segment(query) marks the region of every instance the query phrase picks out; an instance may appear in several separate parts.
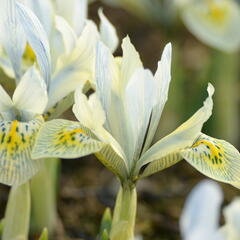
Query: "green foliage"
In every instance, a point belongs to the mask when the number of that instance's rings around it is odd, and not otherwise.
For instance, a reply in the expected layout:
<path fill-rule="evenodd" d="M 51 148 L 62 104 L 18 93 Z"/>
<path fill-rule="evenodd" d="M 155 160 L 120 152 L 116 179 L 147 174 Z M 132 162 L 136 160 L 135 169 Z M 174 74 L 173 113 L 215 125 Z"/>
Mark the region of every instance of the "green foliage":
<path fill-rule="evenodd" d="M 40 237 L 39 240 L 48 240 L 48 230 L 45 228 L 44 228 Z"/>
<path fill-rule="evenodd" d="M 103 215 L 101 222 L 100 231 L 100 239 L 103 240 L 108 240 L 109 238 L 109 234 L 111 230 L 112 222 L 112 217 L 110 208 L 106 208 Z"/>

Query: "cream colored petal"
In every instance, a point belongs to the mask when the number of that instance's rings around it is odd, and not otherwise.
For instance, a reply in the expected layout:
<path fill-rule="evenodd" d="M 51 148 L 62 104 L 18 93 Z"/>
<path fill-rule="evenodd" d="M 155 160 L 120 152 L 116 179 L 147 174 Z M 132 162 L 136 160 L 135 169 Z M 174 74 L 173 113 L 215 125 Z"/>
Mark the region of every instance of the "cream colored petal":
<path fill-rule="evenodd" d="M 212 96 L 214 92 L 213 86 L 209 83 L 208 90 L 208 98 L 204 101 L 204 105 L 189 119 L 174 131 L 153 145 L 149 150 L 145 152 L 141 158 L 138 163 L 138 167 L 140 167 L 147 163 L 148 163 L 161 158 L 173 152 L 176 152 L 187 147 L 191 147 L 194 141 L 199 135 L 201 131 L 203 125 L 208 119 L 212 113 L 213 103 Z"/>
<path fill-rule="evenodd" d="M 15 106 L 18 110 L 21 110 L 30 112 L 38 114 L 42 114 L 44 111 L 48 101 L 47 90 L 45 82 L 38 72 L 35 68 L 36 67 L 31 67 L 23 76 L 18 85 L 13 95 L 13 102 Z"/>
<path fill-rule="evenodd" d="M 0 97 L 1 95 L 0 102 L 0 113 L 3 112 L 7 111 L 9 109 L 13 106 L 13 104 L 12 100 L 2 86 L 0 84 Z"/>
<path fill-rule="evenodd" d="M 114 52 L 118 46 L 119 41 L 118 38 L 115 27 L 111 24 L 111 23 L 106 17 L 104 14 L 102 9 L 99 9 L 98 13 L 101 21 L 100 22 L 100 30 L 101 40 L 109 47 L 112 52 Z"/>

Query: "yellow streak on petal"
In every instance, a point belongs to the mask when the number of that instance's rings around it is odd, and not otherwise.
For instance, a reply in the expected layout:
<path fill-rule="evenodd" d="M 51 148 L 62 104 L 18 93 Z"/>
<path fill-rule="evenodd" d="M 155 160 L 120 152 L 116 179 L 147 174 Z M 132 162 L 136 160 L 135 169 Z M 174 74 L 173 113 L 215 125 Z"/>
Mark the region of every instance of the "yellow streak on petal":
<path fill-rule="evenodd" d="M 36 60 L 36 56 L 33 50 L 29 44 L 27 42 L 26 47 L 23 55 L 23 59 L 28 63 L 32 63 L 31 64 L 35 62 Z"/>

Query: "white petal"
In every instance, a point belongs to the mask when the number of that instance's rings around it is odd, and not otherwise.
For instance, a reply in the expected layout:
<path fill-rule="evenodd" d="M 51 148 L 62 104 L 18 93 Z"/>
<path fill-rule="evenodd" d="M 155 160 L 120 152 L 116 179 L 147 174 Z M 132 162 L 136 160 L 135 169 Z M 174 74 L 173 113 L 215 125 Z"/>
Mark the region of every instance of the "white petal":
<path fill-rule="evenodd" d="M 21 72 L 21 67 L 22 55 L 24 51 L 26 42 L 25 35 L 18 17 L 16 9 L 16 5 L 14 0 L 2 0 L 1 2 L 0 15 L 0 40 L 6 51 L 11 61 L 12 66 L 14 70 L 17 82 L 20 78 L 22 73 Z"/>
<path fill-rule="evenodd" d="M 156 94 L 155 105 L 152 112 L 150 125 L 149 126 L 148 133 L 145 144 L 143 152 L 148 148 L 152 141 L 155 133 L 158 126 L 161 115 L 166 102 L 168 98 L 168 91 L 171 78 L 171 60 L 172 48 L 170 43 L 165 46 L 161 59 L 158 63 L 158 67 L 154 77 L 154 79 L 156 83 Z"/>
<path fill-rule="evenodd" d="M 69 1 L 56 0 L 57 11 L 59 15 L 63 16 L 65 18 L 75 31 L 78 36 L 80 35 L 83 29 L 87 15 L 87 11 L 88 1 L 86 0 L 67 0 Z"/>
<path fill-rule="evenodd" d="M 100 30 L 101 40 L 109 47 L 112 52 L 114 52 L 118 46 L 119 41 L 118 38 L 115 27 L 112 25 L 103 13 L 103 10 L 101 9 L 99 9 L 98 13 L 101 21 L 100 24 Z"/>
<path fill-rule="evenodd" d="M 138 69 L 142 67 L 142 63 L 141 61 L 138 53 L 130 41 L 129 37 L 127 37 L 123 39 L 122 46 L 123 54 L 121 68 L 121 89 L 122 91 L 126 87 L 127 83 L 132 76 L 133 73 Z"/>
<path fill-rule="evenodd" d="M 53 21 L 53 9 L 52 2 L 49 0 L 19 0 L 25 5 L 31 9 L 38 18 L 43 26 L 48 35 L 52 34 L 51 33 Z"/>
<path fill-rule="evenodd" d="M 125 96 L 124 101 L 125 99 L 125 106 L 127 118 L 129 122 L 125 123 L 126 128 L 129 124 L 129 139 L 132 139 L 132 142 L 128 145 L 130 145 L 129 154 L 134 154 L 133 159 L 138 159 L 139 155 L 141 151 L 144 140 L 149 123 L 150 117 L 152 110 L 154 101 L 155 93 L 156 88 L 154 78 L 152 74 L 149 70 L 139 69 L 134 72 L 127 85 Z"/>
<path fill-rule="evenodd" d="M 59 16 L 56 16 L 55 18 L 56 28 L 61 34 L 64 42 L 65 48 L 66 53 L 68 54 L 72 51 L 75 46 L 77 38 L 76 35 L 73 30 L 70 26 L 66 21 L 65 19 Z"/>
<path fill-rule="evenodd" d="M 180 221 L 180 227 L 184 240 L 195 240 L 212 239 L 211 236 L 214 235 L 218 228 L 219 222 L 220 210 L 221 204 L 223 200 L 223 195 L 221 190 L 219 186 L 214 182 L 205 180 L 203 181 L 194 188 L 188 197 L 183 210 Z"/>
<path fill-rule="evenodd" d="M 162 139 L 155 144 L 147 151 L 143 155 L 139 162 L 138 161 L 139 166 L 161 158 L 173 152 L 176 152 L 187 147 L 191 147 L 194 141 L 200 134 L 203 125 L 208 119 L 212 113 L 213 103 L 212 96 L 214 92 L 213 86 L 209 82 L 208 89 L 208 94 L 209 94 L 208 98 L 204 101 L 204 105 L 189 119 L 185 122 L 173 132 Z"/>
<path fill-rule="evenodd" d="M 34 67 L 32 67 L 24 74 L 13 95 L 13 100 L 14 104 L 17 109 L 34 113 L 42 114 L 46 106 L 48 100 L 46 88 L 46 85 L 44 81 L 38 72 Z"/>
<path fill-rule="evenodd" d="M 19 20 L 21 23 L 26 35 L 26 38 L 36 55 L 38 62 L 38 63 L 43 74 L 45 80 L 47 84 L 50 80 L 51 74 L 51 62 L 49 46 L 48 39 L 47 35 L 43 27 L 38 19 L 33 13 L 30 9 L 26 8 L 22 3 L 17 2 L 17 11 Z"/>
<path fill-rule="evenodd" d="M 7 111 L 9 109 L 13 106 L 13 103 L 11 99 L 7 93 L 6 92 L 0 84 L 0 97 L 1 95 L 0 102 L 0 113 L 3 112 Z"/>

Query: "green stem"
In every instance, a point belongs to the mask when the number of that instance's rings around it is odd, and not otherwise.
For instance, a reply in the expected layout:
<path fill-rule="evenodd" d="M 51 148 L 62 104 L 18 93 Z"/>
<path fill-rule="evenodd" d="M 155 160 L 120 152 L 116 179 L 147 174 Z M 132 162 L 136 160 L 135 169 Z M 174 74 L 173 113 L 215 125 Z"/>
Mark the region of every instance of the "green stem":
<path fill-rule="evenodd" d="M 7 205 L 4 221 L 2 240 L 27 240 L 28 238 L 29 227 L 30 213 L 31 204 L 30 199 L 30 193 L 29 182 L 19 186 L 13 187 L 11 189 Z"/>
<path fill-rule="evenodd" d="M 59 159 L 51 158 L 43 160 L 45 164 L 43 169 L 32 179 L 31 184 L 31 190 L 32 212 L 32 232 L 40 232 L 43 228 L 47 228 L 49 233 L 52 234 L 56 227 L 57 217 L 57 205 L 56 201 L 57 189 L 58 173 L 59 169 L 60 161 Z"/>
<path fill-rule="evenodd" d="M 131 184 L 124 184 L 124 185 L 120 187 L 116 201 L 113 216 L 112 229 L 111 227 L 110 238 L 112 240 L 133 240 L 134 238 L 134 231 L 136 214 L 137 204 L 137 198 L 136 189 L 135 185 Z"/>

